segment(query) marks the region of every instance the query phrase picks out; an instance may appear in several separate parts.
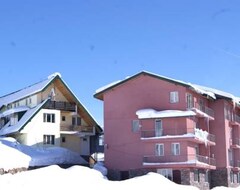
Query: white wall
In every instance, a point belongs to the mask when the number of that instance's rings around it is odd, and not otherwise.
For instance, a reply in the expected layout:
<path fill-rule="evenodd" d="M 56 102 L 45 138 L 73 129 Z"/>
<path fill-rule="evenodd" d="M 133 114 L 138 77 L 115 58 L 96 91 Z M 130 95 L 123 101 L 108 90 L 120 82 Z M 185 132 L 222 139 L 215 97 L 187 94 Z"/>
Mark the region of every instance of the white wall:
<path fill-rule="evenodd" d="M 49 145 L 52 146 L 60 146 L 60 112 L 59 110 L 41 109 L 35 116 L 25 127 L 21 132 L 22 134 L 26 134 L 26 138 L 24 144 L 32 146 L 33 145 L 39 146 L 37 145 L 50 146 L 48 145 L 43 145 L 43 135 L 55 135 L 55 145 Z M 43 122 L 43 115 L 44 113 L 48 113 L 55 114 L 55 123 L 53 123 Z"/>

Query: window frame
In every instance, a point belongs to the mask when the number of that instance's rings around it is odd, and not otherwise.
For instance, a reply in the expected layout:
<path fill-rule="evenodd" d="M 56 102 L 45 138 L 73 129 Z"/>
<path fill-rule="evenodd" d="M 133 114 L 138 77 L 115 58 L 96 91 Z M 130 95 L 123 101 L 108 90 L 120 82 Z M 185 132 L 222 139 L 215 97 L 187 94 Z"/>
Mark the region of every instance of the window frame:
<path fill-rule="evenodd" d="M 177 91 L 171 91 L 170 94 L 170 103 L 178 103 L 179 101 L 179 92 Z"/>
<path fill-rule="evenodd" d="M 155 145 L 155 155 L 158 156 L 164 156 L 164 144 L 162 143 L 158 143 L 156 144 Z"/>
<path fill-rule="evenodd" d="M 43 135 L 43 144 L 46 145 L 55 145 L 55 135 L 45 135 L 47 134 Z"/>
<path fill-rule="evenodd" d="M 180 143 L 172 143 L 171 145 L 171 149 L 172 155 L 177 156 L 179 156 L 181 153 Z"/>

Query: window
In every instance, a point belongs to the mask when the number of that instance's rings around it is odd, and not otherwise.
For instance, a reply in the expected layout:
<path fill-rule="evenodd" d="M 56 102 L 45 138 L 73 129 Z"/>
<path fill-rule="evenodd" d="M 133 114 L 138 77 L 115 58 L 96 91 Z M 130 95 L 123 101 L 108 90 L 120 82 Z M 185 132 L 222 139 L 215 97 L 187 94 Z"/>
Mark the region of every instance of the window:
<path fill-rule="evenodd" d="M 66 117 L 64 116 L 62 116 L 62 121 L 66 121 Z"/>
<path fill-rule="evenodd" d="M 155 155 L 158 156 L 164 156 L 164 144 L 156 144 L 155 147 Z"/>
<path fill-rule="evenodd" d="M 172 143 L 171 150 L 172 148 L 172 154 L 175 155 L 180 155 L 180 143 Z"/>
<path fill-rule="evenodd" d="M 46 122 L 51 123 L 55 123 L 55 114 L 45 113 L 43 115 L 43 121 Z"/>
<path fill-rule="evenodd" d="M 140 121 L 138 120 L 132 120 L 132 132 L 138 132 L 140 128 Z"/>
<path fill-rule="evenodd" d="M 102 135 L 100 136 L 99 137 L 99 146 L 104 146 L 104 136 Z"/>
<path fill-rule="evenodd" d="M 72 125 L 75 125 L 80 126 L 81 124 L 81 118 L 79 117 L 73 116 L 72 119 Z"/>
<path fill-rule="evenodd" d="M 194 171 L 194 181 L 195 181 L 199 182 L 199 170 L 197 169 L 195 170 Z"/>
<path fill-rule="evenodd" d="M 55 143 L 55 136 L 53 135 L 43 135 L 43 144 L 52 145 L 56 144 Z"/>
<path fill-rule="evenodd" d="M 209 174 L 208 170 L 206 170 L 205 175 L 205 182 L 209 182 Z"/>
<path fill-rule="evenodd" d="M 173 173 L 172 169 L 157 169 L 157 173 L 161 174 L 162 175 L 170 180 L 173 180 Z"/>
<path fill-rule="evenodd" d="M 66 137 L 63 136 L 61 139 L 61 142 L 64 143 L 66 142 Z"/>
<path fill-rule="evenodd" d="M 179 100 L 178 91 L 172 91 L 174 92 L 170 92 L 170 103 L 175 103 L 179 102 Z"/>
<path fill-rule="evenodd" d="M 237 176 L 237 183 L 240 183 L 240 173 L 238 171 Z"/>
<path fill-rule="evenodd" d="M 230 171 L 230 179 L 231 183 L 234 183 L 234 175 L 233 171 Z"/>
<path fill-rule="evenodd" d="M 205 108 L 204 101 L 203 99 L 199 99 L 199 106 L 201 111 L 205 112 Z"/>
<path fill-rule="evenodd" d="M 156 119 L 158 120 L 155 120 L 155 136 L 158 137 L 162 136 L 163 134 L 162 121 L 160 119 Z"/>
<path fill-rule="evenodd" d="M 192 108 L 193 107 L 193 103 L 192 94 L 187 93 L 186 96 L 187 109 L 188 108 Z"/>

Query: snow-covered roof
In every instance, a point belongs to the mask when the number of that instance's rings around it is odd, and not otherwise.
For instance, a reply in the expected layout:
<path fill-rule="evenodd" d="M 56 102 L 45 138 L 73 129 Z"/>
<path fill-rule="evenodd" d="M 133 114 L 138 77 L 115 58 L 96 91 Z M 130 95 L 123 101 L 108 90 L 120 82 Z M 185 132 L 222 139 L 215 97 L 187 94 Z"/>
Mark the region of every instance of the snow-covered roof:
<path fill-rule="evenodd" d="M 22 112 L 23 111 L 28 111 L 26 110 L 31 109 L 27 106 L 20 106 L 18 107 L 9 109 L 0 114 L 0 117 L 4 117 L 8 115 L 10 115 L 14 113 Z"/>
<path fill-rule="evenodd" d="M 218 97 L 229 98 L 233 100 L 234 102 L 239 104 L 240 106 L 240 98 L 233 95 L 229 93 L 225 92 L 212 88 L 202 86 L 194 84 L 190 84 L 192 83 L 182 81 L 159 75 L 150 72 L 144 71 L 142 71 L 130 77 L 125 78 L 125 79 L 114 82 L 97 89 L 94 95 L 95 98 L 102 99 L 102 94 L 108 90 L 110 90 L 110 89 L 120 85 L 140 75 L 146 75 L 154 77 L 159 79 L 164 80 L 181 85 L 186 87 L 194 91 L 199 94 L 207 96 L 213 99 L 215 99 Z"/>
<path fill-rule="evenodd" d="M 10 126 L 9 124 L 4 126 L 0 131 L 0 136 L 6 135 L 14 133 L 18 131 L 33 117 L 43 106 L 48 100 L 47 98 L 46 100 L 45 100 L 41 103 L 35 107 L 31 109 L 28 110 L 18 122 L 14 125 Z"/>
<path fill-rule="evenodd" d="M 155 111 L 157 110 L 152 109 L 148 108 L 150 109 L 143 109 L 136 111 L 136 115 L 137 115 L 139 119 L 144 119 L 157 118 L 161 118 L 178 117 L 195 116 L 196 114 L 195 112 L 188 110 L 190 111 L 173 110 Z"/>
<path fill-rule="evenodd" d="M 0 98 L 0 107 L 16 101 L 19 100 L 20 100 L 33 94 L 37 93 L 41 91 L 57 76 L 61 77 L 62 76 L 58 73 L 53 73 L 55 74 L 51 74 L 47 79 L 29 86 L 20 90 L 14 92 L 1 97 Z"/>

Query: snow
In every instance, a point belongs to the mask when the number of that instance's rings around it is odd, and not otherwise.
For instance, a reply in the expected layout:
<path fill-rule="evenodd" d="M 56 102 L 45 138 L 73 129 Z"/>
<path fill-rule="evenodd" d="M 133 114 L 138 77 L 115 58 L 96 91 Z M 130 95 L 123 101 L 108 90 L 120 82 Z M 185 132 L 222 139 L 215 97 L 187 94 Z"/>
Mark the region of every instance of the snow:
<path fill-rule="evenodd" d="M 23 116 L 16 124 L 11 126 L 7 125 L 3 127 L 0 131 L 0 136 L 1 136 L 13 133 L 19 131 L 26 122 L 28 122 L 28 121 L 35 113 L 39 111 L 39 110 L 48 100 L 47 98 L 46 100 L 42 102 L 42 103 L 37 106 L 33 108 L 28 110 Z"/>
<path fill-rule="evenodd" d="M 0 176 L 1 186 L 2 189 L 14 190 L 16 189 L 21 190 L 36 189 L 78 189 L 85 188 L 89 189 L 108 190 L 112 189 L 116 190 L 129 189 L 134 189 L 145 190 L 150 187 L 161 187 L 161 189 L 176 190 L 197 190 L 197 188 L 192 186 L 179 185 L 174 183 L 161 175 L 156 173 L 151 172 L 143 176 L 137 177 L 130 179 L 122 181 L 111 181 L 105 178 L 99 171 L 82 166 L 74 166 L 67 169 L 63 169 L 55 165 L 47 167 L 20 173 L 13 175 L 8 174 Z"/>
<path fill-rule="evenodd" d="M 9 109 L 0 114 L 0 117 L 7 117 L 5 116 L 9 115 L 20 112 L 29 110 L 29 107 L 25 106 L 20 106 L 18 107 Z"/>
<path fill-rule="evenodd" d="M 55 76 L 59 76 L 61 78 L 62 77 L 60 73 L 58 72 L 56 72 L 48 76 L 48 79 L 51 79 L 57 77 Z"/>
<path fill-rule="evenodd" d="M 192 111 L 188 110 L 190 111 L 173 110 L 171 110 L 157 111 L 153 109 L 141 109 L 136 112 L 136 116 L 137 115 L 139 119 L 143 119 L 156 118 L 160 118 L 177 117 L 194 116 L 196 115 L 196 113 Z"/>
<path fill-rule="evenodd" d="M 102 87 L 101 87 L 94 92 L 97 93 L 98 93 L 103 91 L 117 84 L 123 82 L 120 80 L 116 81 L 115 81 Z"/>
<path fill-rule="evenodd" d="M 49 78 L 49 79 L 41 81 L 42 82 L 37 83 L 22 89 L 7 95 L 0 97 L 0 107 L 24 98 L 36 93 L 37 93 L 43 90 L 53 79 L 54 78 Z"/>
<path fill-rule="evenodd" d="M 5 138 L 0 138 L 0 151 L 5 153 L 0 155 L 0 168 L 2 168 L 6 170 L 17 168 L 26 167 L 24 168 L 39 166 L 44 166 L 56 164 L 87 164 L 87 162 L 78 154 L 67 149 L 60 147 L 50 147 L 46 148 L 40 147 L 33 147 L 25 145 L 23 145 L 17 142 L 14 138 L 7 137 Z"/>

